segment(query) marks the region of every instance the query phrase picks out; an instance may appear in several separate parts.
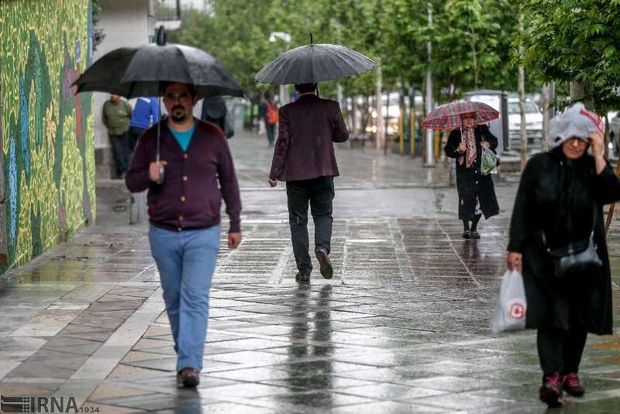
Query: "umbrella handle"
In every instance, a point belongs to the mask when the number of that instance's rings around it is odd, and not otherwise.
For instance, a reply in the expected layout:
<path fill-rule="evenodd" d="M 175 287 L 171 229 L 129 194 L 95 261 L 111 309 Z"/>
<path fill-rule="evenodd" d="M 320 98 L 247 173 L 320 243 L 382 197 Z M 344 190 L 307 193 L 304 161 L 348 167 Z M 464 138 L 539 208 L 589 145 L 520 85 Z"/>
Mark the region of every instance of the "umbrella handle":
<path fill-rule="evenodd" d="M 156 157 L 156 162 L 159 163 L 160 161 L 160 153 L 161 131 L 161 115 L 157 124 L 157 134 Z M 165 171 L 164 167 L 160 164 L 159 171 L 159 176 L 156 182 L 158 184 L 163 184 L 165 177 Z M 161 114 L 161 97 L 158 97 L 158 101 L 160 108 L 159 114 Z"/>

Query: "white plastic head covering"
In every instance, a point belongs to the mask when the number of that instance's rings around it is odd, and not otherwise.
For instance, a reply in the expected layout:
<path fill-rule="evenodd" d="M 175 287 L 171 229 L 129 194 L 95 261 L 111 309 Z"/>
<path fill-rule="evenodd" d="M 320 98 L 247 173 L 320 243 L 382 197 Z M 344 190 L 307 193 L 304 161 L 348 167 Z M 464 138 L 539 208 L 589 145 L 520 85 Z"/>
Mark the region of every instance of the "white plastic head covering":
<path fill-rule="evenodd" d="M 563 113 L 551 119 L 549 126 L 549 134 L 547 138 L 550 147 L 555 147 L 560 145 L 567 140 L 571 138 L 578 138 L 582 140 L 587 141 L 589 135 L 594 132 L 604 133 L 604 122 L 602 118 L 595 113 L 586 109 L 582 103 L 578 102 L 571 106 Z"/>

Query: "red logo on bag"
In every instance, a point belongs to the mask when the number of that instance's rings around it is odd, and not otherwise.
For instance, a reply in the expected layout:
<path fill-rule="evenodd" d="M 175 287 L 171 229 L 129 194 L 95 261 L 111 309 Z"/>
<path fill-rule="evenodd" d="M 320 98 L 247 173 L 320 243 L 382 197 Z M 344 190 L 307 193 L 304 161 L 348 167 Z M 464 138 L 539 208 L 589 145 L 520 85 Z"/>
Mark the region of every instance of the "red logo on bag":
<path fill-rule="evenodd" d="M 526 309 L 525 304 L 520 301 L 516 300 L 511 302 L 510 301 L 508 308 L 508 315 L 512 318 L 519 320 L 517 319 L 522 319 L 525 317 Z"/>

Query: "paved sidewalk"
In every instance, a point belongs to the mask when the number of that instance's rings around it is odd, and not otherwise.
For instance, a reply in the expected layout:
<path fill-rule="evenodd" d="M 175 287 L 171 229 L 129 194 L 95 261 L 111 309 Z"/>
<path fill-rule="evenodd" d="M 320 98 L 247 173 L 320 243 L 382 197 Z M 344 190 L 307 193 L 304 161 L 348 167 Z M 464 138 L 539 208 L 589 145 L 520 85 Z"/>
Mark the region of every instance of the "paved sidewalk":
<path fill-rule="evenodd" d="M 98 224 L 84 229 L 69 242 L 4 275 L 0 283 L 0 395 L 74 397 L 84 408 L 106 413 L 154 412 L 221 413 L 542 413 L 547 409 L 536 399 L 540 378 L 533 332 L 494 336 L 489 333 L 488 324 L 504 269 L 506 234 L 516 183 L 496 183 L 502 214 L 481 224 L 482 239 L 477 242 L 460 239 L 461 225 L 456 219 L 456 190 L 448 186 L 447 168 L 424 169 L 419 161 L 366 149 L 338 149 L 342 177 L 337 180 L 332 261 L 337 274 L 327 282 L 315 270 L 310 287 L 298 287 L 294 281 L 295 267 L 290 244 L 284 188 L 267 189 L 266 178 L 271 154 L 264 137 L 240 134 L 231 140 L 242 188 L 244 241 L 238 251 L 221 250 L 213 286 L 210 319 L 202 381 L 197 391 L 175 387 L 175 358 L 156 270 L 150 255 L 145 226 L 128 226 L 127 197 L 120 182 L 100 182 L 98 189 Z M 588 391 L 584 399 L 569 401 L 564 413 L 617 413 L 620 409 L 620 338 L 616 335 L 589 338 L 582 367 L 582 378 Z M 620 221 L 610 233 L 616 321 L 618 317 L 620 266 Z"/>

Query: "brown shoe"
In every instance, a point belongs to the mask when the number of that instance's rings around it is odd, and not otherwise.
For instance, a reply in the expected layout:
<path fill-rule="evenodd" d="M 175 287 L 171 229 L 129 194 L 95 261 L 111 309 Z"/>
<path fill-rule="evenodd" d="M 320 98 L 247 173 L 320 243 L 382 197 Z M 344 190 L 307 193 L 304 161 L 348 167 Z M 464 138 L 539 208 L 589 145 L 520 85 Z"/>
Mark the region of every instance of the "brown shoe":
<path fill-rule="evenodd" d="M 309 284 L 310 282 L 310 276 L 309 274 L 305 274 L 301 272 L 298 272 L 295 276 L 295 280 L 300 284 Z"/>
<path fill-rule="evenodd" d="M 333 268 L 327 253 L 323 248 L 318 248 L 315 253 L 320 265 L 320 272 L 322 276 L 326 279 L 331 279 L 333 276 Z"/>
<path fill-rule="evenodd" d="M 190 367 L 182 368 L 177 375 L 177 381 L 181 386 L 181 384 L 185 387 L 192 388 L 196 387 L 200 381 L 199 374 L 198 370 Z"/>

